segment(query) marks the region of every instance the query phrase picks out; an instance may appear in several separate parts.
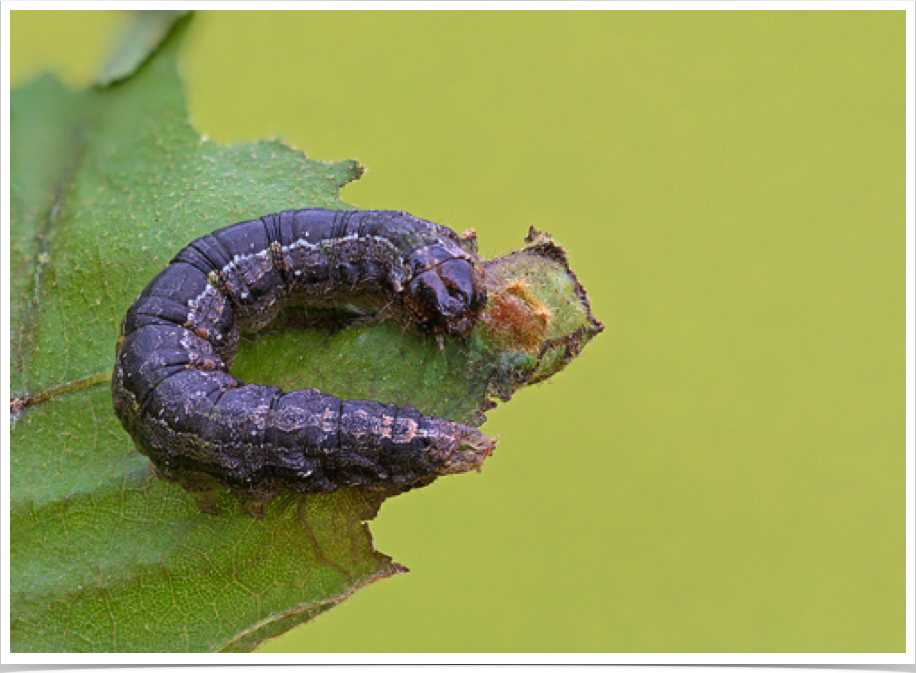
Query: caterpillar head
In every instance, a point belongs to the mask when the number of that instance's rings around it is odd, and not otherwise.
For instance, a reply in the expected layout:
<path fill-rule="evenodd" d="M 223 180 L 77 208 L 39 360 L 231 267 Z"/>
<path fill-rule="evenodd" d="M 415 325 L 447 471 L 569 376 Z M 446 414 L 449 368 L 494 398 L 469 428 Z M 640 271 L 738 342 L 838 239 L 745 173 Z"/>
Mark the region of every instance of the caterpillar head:
<path fill-rule="evenodd" d="M 482 271 L 470 260 L 462 258 L 452 258 L 416 275 L 407 285 L 404 291 L 404 303 L 408 312 L 423 329 L 437 336 L 443 334 L 454 337 L 465 337 L 474 326 L 486 302 L 486 293 Z"/>

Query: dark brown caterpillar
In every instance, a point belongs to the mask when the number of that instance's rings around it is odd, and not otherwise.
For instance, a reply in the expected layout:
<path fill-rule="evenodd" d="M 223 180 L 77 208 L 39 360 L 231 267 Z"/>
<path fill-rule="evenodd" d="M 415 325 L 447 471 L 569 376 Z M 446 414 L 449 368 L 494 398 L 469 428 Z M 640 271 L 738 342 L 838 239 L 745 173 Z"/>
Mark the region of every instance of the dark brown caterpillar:
<path fill-rule="evenodd" d="M 223 484 L 249 503 L 249 511 L 257 516 L 265 502 L 283 488 L 303 492 L 330 492 L 343 485 L 404 488 L 478 466 L 494 447 L 494 442 L 474 428 L 421 413 L 414 408 L 338 398 L 308 389 L 285 393 L 276 387 L 244 384 L 228 373 L 242 331 L 257 331 L 270 323 L 284 304 L 332 307 L 338 302 L 354 300 L 393 304 L 409 321 L 435 336 L 463 337 L 473 328 L 487 300 L 482 273 L 475 252 L 462 248 L 463 239 L 449 229 L 399 211 L 338 211 L 312 209 L 280 212 L 220 229 L 191 242 L 144 289 L 123 318 L 112 383 L 115 412 L 137 445 L 162 474 L 198 494 L 198 503 L 205 511 L 215 511 L 215 490 Z"/>

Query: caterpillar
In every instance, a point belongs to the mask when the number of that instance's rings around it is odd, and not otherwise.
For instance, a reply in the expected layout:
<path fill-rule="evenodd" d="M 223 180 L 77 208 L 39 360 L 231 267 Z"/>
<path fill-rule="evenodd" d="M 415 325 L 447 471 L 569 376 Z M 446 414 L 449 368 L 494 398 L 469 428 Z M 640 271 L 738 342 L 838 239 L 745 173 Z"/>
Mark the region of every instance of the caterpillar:
<path fill-rule="evenodd" d="M 249 504 L 249 514 L 263 515 L 263 505 L 283 489 L 307 493 L 331 492 L 342 486 L 374 486 L 404 489 L 478 466 L 493 450 L 495 442 L 473 427 L 422 413 L 415 408 L 362 400 L 345 400 L 311 389 L 284 392 L 278 387 L 243 383 L 228 373 L 242 334 L 264 329 L 286 305 L 330 308 L 349 301 L 387 307 L 388 313 L 438 338 L 462 338 L 471 331 L 486 303 L 486 288 L 473 239 L 401 211 L 347 211 L 308 209 L 271 214 L 218 229 L 191 242 L 140 293 L 122 320 L 112 381 L 114 411 L 142 454 L 148 456 L 159 474 L 196 494 L 199 508 L 216 514 L 215 495 L 223 486 Z"/>

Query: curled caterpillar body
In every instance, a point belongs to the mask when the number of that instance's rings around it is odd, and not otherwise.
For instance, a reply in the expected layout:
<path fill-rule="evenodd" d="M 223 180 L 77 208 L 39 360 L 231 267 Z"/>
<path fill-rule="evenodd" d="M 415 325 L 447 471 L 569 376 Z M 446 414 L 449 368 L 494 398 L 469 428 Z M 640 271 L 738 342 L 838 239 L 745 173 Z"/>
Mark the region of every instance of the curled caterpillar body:
<path fill-rule="evenodd" d="M 414 408 L 338 398 L 312 390 L 283 391 L 275 387 L 242 383 L 228 373 L 241 333 L 257 331 L 272 322 L 282 305 L 329 306 L 356 298 L 394 305 L 408 320 L 432 335 L 462 337 L 472 329 L 487 300 L 477 254 L 463 249 L 457 233 L 399 211 L 336 211 L 312 209 L 283 212 L 219 229 L 188 244 L 144 289 L 123 318 L 112 383 L 115 412 L 137 445 L 163 475 L 198 493 L 201 508 L 212 512 L 212 490 L 219 484 L 250 500 L 262 502 L 283 489 L 305 492 L 328 492 L 345 485 L 407 487 L 478 466 L 494 447 L 494 442 L 476 429 L 445 419 L 423 415 Z"/>

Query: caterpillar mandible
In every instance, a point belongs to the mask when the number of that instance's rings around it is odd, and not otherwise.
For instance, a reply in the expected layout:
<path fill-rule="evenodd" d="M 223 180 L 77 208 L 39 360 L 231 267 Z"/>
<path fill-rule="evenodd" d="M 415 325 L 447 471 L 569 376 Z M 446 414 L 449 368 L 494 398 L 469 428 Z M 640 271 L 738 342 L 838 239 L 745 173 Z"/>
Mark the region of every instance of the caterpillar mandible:
<path fill-rule="evenodd" d="M 442 474 L 461 472 L 479 465 L 496 444 L 475 428 L 405 407 L 368 401 L 342 399 L 310 389 L 285 392 L 274 386 L 245 384 L 228 373 L 242 333 L 267 327 L 285 304 L 326 307 L 352 299 L 393 306 L 406 320 L 438 338 L 467 336 L 487 302 L 484 278 L 476 253 L 452 230 L 401 211 L 345 211 L 308 209 L 272 214 L 219 229 L 188 244 L 142 291 L 123 318 L 112 380 L 114 411 L 142 454 L 149 457 L 159 473 L 197 495 L 200 509 L 215 513 L 215 489 L 223 485 L 249 503 L 248 513 L 260 515 L 265 502 L 282 490 L 329 493 L 343 485 L 409 487 Z"/>

